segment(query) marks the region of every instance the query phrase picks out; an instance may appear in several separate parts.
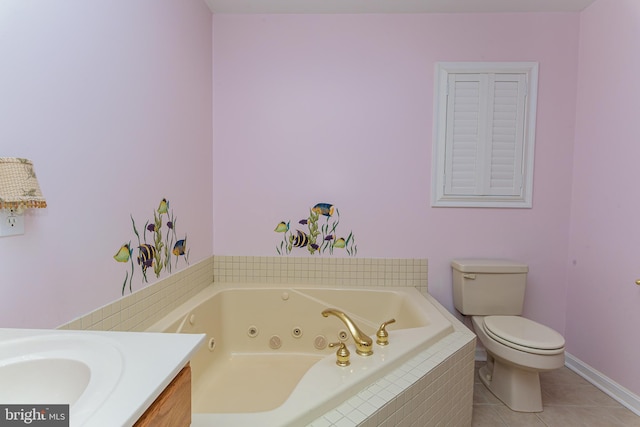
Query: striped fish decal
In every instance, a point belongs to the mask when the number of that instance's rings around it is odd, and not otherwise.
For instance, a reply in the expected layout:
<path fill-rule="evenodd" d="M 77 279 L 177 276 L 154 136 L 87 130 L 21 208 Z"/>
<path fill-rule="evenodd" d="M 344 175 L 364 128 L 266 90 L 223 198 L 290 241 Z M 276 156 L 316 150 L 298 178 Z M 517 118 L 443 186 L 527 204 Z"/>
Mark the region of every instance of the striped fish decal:
<path fill-rule="evenodd" d="M 290 236 L 290 241 L 293 247 L 304 247 L 308 245 L 309 239 L 307 235 L 303 232 L 299 230 L 295 230 L 297 231 L 297 235 L 293 236 L 294 235 Z"/>
<path fill-rule="evenodd" d="M 139 253 L 137 260 L 138 264 L 142 266 L 143 271 L 146 271 L 147 268 L 152 266 L 154 260 L 157 256 L 156 248 L 152 245 L 147 244 L 143 244 L 138 247 Z"/>

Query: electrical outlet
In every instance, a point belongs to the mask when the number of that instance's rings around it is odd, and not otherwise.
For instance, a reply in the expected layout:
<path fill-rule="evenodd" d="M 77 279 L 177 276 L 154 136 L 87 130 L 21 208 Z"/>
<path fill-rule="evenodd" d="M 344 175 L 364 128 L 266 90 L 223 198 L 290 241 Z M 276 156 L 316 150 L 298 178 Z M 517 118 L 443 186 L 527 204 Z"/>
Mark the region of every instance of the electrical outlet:
<path fill-rule="evenodd" d="M 16 213 L 15 211 L 6 209 L 2 209 L 0 212 L 0 237 L 18 235 L 24 234 L 24 217 L 23 213 Z"/>

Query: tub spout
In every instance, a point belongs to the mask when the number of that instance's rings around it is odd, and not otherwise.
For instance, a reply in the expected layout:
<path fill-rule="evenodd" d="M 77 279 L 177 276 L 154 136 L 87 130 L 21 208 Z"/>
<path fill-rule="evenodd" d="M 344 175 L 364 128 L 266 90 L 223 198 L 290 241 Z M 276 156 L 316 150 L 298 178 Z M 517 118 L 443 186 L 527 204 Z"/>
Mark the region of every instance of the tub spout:
<path fill-rule="evenodd" d="M 372 339 L 359 329 L 351 319 L 343 312 L 339 310 L 331 308 L 323 311 L 322 315 L 327 318 L 329 315 L 333 315 L 339 318 L 346 326 L 354 339 L 356 347 L 356 353 L 363 356 L 368 356 L 373 354 L 372 347 Z"/>

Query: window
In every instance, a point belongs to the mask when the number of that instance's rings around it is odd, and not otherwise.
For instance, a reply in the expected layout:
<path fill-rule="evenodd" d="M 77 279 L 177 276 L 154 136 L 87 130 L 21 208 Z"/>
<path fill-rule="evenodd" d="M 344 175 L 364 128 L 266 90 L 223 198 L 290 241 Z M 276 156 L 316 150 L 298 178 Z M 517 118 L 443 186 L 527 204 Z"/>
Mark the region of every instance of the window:
<path fill-rule="evenodd" d="M 486 63 L 461 62 L 457 63 L 437 63 L 436 68 L 431 206 L 468 207 L 500 207 L 531 208 L 532 204 L 533 170 L 538 64 L 533 62 L 501 63 Z"/>

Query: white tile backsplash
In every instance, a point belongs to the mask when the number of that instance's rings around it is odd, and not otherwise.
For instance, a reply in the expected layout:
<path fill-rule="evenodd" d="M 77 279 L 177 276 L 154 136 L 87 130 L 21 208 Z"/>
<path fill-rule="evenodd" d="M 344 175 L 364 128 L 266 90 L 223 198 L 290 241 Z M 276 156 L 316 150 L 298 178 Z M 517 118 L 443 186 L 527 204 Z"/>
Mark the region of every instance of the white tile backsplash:
<path fill-rule="evenodd" d="M 97 309 L 59 327 L 58 329 L 87 330 L 143 331 L 170 311 L 213 282 L 213 256 L 175 273 L 170 276 L 111 303 Z"/>

